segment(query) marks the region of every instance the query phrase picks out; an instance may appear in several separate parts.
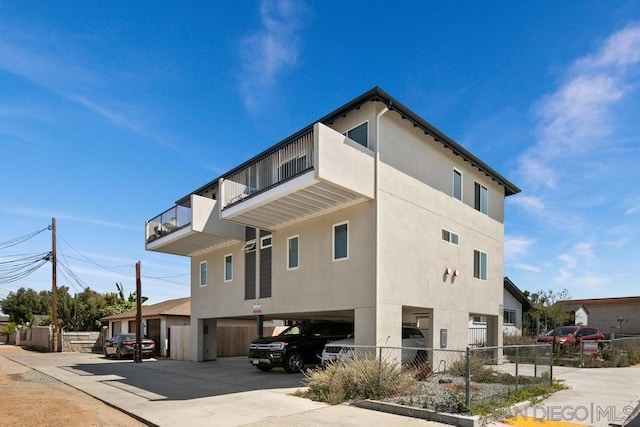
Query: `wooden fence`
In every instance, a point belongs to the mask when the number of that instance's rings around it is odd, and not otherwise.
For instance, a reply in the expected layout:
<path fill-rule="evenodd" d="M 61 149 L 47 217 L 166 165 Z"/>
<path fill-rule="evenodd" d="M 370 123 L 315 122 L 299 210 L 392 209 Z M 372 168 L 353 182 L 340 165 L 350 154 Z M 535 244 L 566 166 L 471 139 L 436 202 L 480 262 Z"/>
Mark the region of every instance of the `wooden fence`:
<path fill-rule="evenodd" d="M 248 355 L 249 346 L 252 340 L 256 338 L 256 330 L 255 326 L 217 326 L 217 357 L 244 356 Z M 170 332 L 170 353 L 169 357 L 174 360 L 190 360 L 190 338 L 189 325 L 183 326 L 172 326 Z M 264 336 L 269 336 L 273 333 L 274 327 L 264 327 Z"/>

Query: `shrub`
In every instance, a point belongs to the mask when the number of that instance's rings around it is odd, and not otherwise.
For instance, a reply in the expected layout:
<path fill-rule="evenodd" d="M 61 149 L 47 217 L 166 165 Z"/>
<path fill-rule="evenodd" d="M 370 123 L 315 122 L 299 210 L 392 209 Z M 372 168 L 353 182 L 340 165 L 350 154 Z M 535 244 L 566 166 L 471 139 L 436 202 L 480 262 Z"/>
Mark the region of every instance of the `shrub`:
<path fill-rule="evenodd" d="M 370 358 L 356 358 L 348 362 L 336 362 L 327 365 L 325 369 L 318 368 L 305 372 L 305 379 L 308 389 L 304 396 L 313 400 L 337 404 L 349 400 L 359 400 L 383 397 L 390 397 L 413 393 L 416 389 L 417 384 L 412 371 L 404 370 L 397 364 L 386 361 L 379 362 L 378 360 Z"/>
<path fill-rule="evenodd" d="M 2 334 L 9 335 L 14 332 L 18 329 L 16 324 L 14 322 L 10 322 L 2 328 Z"/>
<path fill-rule="evenodd" d="M 536 345 L 536 338 L 522 335 L 508 334 L 503 334 L 503 346 L 514 345 Z"/>

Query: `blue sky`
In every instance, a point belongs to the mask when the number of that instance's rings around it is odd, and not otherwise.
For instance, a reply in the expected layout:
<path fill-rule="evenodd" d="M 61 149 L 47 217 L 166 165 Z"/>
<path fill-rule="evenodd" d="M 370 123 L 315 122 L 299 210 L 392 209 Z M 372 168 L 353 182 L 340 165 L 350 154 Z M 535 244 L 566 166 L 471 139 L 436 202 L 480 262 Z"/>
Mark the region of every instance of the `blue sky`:
<path fill-rule="evenodd" d="M 0 168 L 3 186 L 0 192 L 0 243 L 42 229 L 57 217 L 60 257 L 78 279 L 63 274 L 58 283 L 79 292 L 85 285 L 101 292 L 115 291 L 115 282 L 123 282 L 126 292 L 135 290 L 134 262 L 142 261 L 143 293 L 153 302 L 189 295 L 188 258 L 144 251 L 144 223 L 193 190 L 376 85 L 385 90 L 521 187 L 522 193 L 507 199 L 505 229 L 505 272 L 522 290 L 567 289 L 573 298 L 639 295 L 637 273 L 640 213 L 640 6 L 636 1 L 543 2 L 396 2 L 331 0 L 319 2 L 283 1 L 197 2 L 0 2 Z M 24 243 L 0 251 L 3 260 L 50 250 L 50 232 L 44 232 Z M 29 276 L 13 283 L 0 283 L 0 298 L 22 286 L 49 290 L 51 271 L 48 265 Z"/>

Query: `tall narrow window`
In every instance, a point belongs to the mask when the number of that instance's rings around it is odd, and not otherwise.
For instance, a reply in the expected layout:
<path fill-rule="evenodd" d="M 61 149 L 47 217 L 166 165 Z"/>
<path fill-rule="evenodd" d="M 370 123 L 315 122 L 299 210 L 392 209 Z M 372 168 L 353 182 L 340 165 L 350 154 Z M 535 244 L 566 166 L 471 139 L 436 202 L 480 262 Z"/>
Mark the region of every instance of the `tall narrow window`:
<path fill-rule="evenodd" d="M 207 263 L 208 262 L 204 261 L 200 263 L 200 286 L 207 286 Z"/>
<path fill-rule="evenodd" d="M 333 260 L 348 259 L 349 254 L 348 245 L 348 222 L 338 224 L 333 226 Z"/>
<path fill-rule="evenodd" d="M 231 254 L 224 256 L 224 282 L 228 282 L 233 280 L 233 258 L 232 254 Z"/>
<path fill-rule="evenodd" d="M 453 190 L 452 194 L 455 199 L 462 201 L 462 173 L 454 169 L 453 172 Z"/>
<path fill-rule="evenodd" d="M 345 134 L 347 137 L 365 147 L 368 147 L 368 122 L 365 122 L 347 131 Z"/>
<path fill-rule="evenodd" d="M 475 209 L 487 215 L 488 209 L 488 189 L 483 185 L 476 182 L 474 186 L 474 205 Z"/>
<path fill-rule="evenodd" d="M 474 250 L 474 278 L 483 280 L 487 280 L 487 254 L 484 252 L 478 250 Z"/>
<path fill-rule="evenodd" d="M 287 270 L 296 269 L 299 267 L 299 236 L 295 236 L 287 238 Z"/>

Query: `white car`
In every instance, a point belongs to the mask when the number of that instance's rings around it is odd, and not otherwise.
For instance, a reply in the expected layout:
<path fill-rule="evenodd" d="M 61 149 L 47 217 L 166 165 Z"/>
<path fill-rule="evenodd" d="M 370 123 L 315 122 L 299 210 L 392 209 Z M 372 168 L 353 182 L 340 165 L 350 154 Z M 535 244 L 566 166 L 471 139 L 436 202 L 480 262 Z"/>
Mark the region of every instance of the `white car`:
<path fill-rule="evenodd" d="M 377 358 L 379 355 L 378 351 L 375 347 L 367 346 L 354 346 L 354 338 L 351 336 L 345 339 L 333 341 L 326 344 L 321 355 L 321 360 L 323 365 L 337 361 L 351 361 L 355 356 L 366 357 L 368 356 Z M 402 327 L 401 355 L 402 365 L 417 365 L 426 362 L 428 359 L 427 344 L 426 339 L 421 331 L 415 327 Z M 399 349 L 391 348 L 385 348 L 383 351 L 383 357 L 393 357 L 393 353 L 399 351 Z"/>

